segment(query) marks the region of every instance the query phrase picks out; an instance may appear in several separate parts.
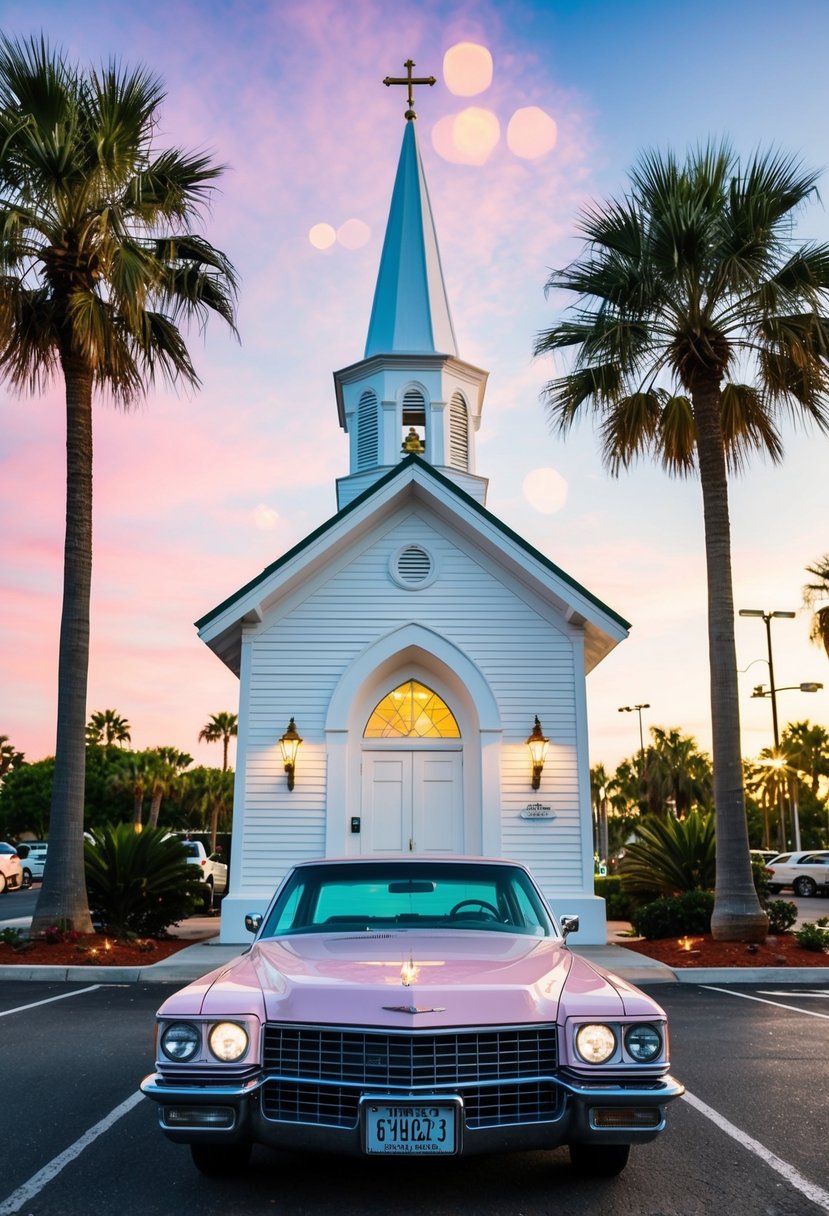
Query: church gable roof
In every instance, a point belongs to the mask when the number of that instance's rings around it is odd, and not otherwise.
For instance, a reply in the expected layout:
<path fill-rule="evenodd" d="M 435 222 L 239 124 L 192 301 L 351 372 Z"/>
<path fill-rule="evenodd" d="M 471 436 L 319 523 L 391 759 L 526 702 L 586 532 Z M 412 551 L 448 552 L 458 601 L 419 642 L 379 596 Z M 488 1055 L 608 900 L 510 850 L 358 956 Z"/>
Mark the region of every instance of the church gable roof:
<path fill-rule="evenodd" d="M 242 626 L 261 621 L 268 606 L 289 590 L 300 587 L 331 559 L 332 551 L 372 530 L 382 516 L 397 508 L 407 493 L 424 500 L 452 526 L 510 570 L 510 577 L 526 584 L 555 607 L 567 621 L 586 629 L 585 656 L 588 671 L 626 636 L 630 624 L 430 464 L 412 454 L 342 510 L 321 525 L 218 606 L 195 623 L 201 637 L 234 672 L 239 673 Z"/>

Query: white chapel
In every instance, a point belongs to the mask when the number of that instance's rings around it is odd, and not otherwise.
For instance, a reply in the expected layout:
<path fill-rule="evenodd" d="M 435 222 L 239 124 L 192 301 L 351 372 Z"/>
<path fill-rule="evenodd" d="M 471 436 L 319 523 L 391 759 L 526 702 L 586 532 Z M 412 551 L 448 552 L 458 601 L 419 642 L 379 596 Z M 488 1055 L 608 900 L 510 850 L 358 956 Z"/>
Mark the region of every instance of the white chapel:
<path fill-rule="evenodd" d="M 230 886 L 221 911 L 221 940 L 246 942 L 245 913 L 263 911 L 281 876 L 299 859 L 385 853 L 448 853 L 515 858 L 529 865 L 557 911 L 581 916 L 580 944 L 605 942 L 604 902 L 593 894 L 593 851 L 585 679 L 592 668 L 626 637 L 629 625 L 486 508 L 487 480 L 477 472 L 475 451 L 488 373 L 464 361 L 458 352 L 410 101 L 363 358 L 333 374 L 339 421 L 349 438 L 349 472 L 336 482 L 337 512 L 197 623 L 200 637 L 239 678 L 240 692 Z"/>

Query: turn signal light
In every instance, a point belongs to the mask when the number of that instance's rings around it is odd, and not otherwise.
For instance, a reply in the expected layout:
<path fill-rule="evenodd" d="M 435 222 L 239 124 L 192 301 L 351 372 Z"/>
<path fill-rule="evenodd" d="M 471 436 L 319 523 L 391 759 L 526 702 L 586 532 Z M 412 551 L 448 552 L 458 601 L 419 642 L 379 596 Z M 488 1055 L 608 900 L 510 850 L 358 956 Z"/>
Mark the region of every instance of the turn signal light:
<path fill-rule="evenodd" d="M 657 1108 L 592 1108 L 591 1113 L 591 1123 L 595 1128 L 616 1129 L 650 1129 L 659 1127 L 663 1119 L 662 1112 Z"/>

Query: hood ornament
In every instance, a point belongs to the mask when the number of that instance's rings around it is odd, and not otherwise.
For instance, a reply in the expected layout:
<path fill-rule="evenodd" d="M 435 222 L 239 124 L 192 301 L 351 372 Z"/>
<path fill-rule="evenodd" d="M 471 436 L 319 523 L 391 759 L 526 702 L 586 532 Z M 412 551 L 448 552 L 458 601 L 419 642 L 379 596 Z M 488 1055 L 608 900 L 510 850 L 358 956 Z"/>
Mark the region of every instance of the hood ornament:
<path fill-rule="evenodd" d="M 415 964 L 411 955 L 408 961 L 403 963 L 400 974 L 401 982 L 404 987 L 411 987 L 418 977 L 419 967 Z"/>
<path fill-rule="evenodd" d="M 412 1005 L 399 1005 L 397 1006 L 386 1006 L 382 1007 L 385 1011 L 398 1012 L 412 1014 L 433 1013 L 444 1012 L 446 1007 L 420 1007 Z"/>

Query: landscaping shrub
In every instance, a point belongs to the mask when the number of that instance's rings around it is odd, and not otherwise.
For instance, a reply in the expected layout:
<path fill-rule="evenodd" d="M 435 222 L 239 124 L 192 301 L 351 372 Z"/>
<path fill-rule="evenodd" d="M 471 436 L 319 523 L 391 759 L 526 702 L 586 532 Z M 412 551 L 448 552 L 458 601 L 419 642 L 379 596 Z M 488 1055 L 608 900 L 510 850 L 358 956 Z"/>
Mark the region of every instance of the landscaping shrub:
<path fill-rule="evenodd" d="M 788 932 L 797 920 L 798 912 L 797 905 L 792 902 L 778 899 L 770 901 L 764 904 L 764 909 L 769 919 L 769 934 L 780 934 Z"/>
<path fill-rule="evenodd" d="M 626 844 L 625 854 L 618 866 L 624 892 L 651 896 L 654 892 L 667 897 L 694 890 L 711 891 L 715 884 L 715 842 L 714 815 L 694 813 L 687 815 L 685 819 L 648 817 L 637 826 L 635 840 Z"/>
<path fill-rule="evenodd" d="M 660 899 L 633 910 L 631 917 L 631 922 L 638 935 L 650 940 L 679 936 L 707 934 L 710 930 L 710 920 L 714 905 L 714 895 L 712 891 L 689 891 L 680 896 Z"/>
<path fill-rule="evenodd" d="M 594 890 L 596 895 L 604 898 L 606 905 L 606 916 L 608 920 L 629 920 L 632 912 L 638 901 L 631 895 L 623 891 L 620 876 L 594 876 Z"/>
<path fill-rule="evenodd" d="M 766 871 L 766 863 L 762 858 L 752 857 L 751 862 L 752 876 L 756 892 L 761 903 L 767 899 L 769 892 L 769 877 Z"/>
<path fill-rule="evenodd" d="M 90 908 L 94 920 L 115 936 L 163 936 L 167 929 L 193 913 L 201 902 L 199 868 L 190 864 L 180 840 L 167 834 L 166 830 L 147 828 L 136 834 L 132 824 L 120 823 L 93 831 L 93 841 L 85 842 L 85 866 Z"/>
<path fill-rule="evenodd" d="M 807 950 L 817 952 L 822 952 L 829 949 L 829 917 L 825 916 L 820 918 L 815 922 L 806 922 L 794 934 L 799 946 Z"/>

